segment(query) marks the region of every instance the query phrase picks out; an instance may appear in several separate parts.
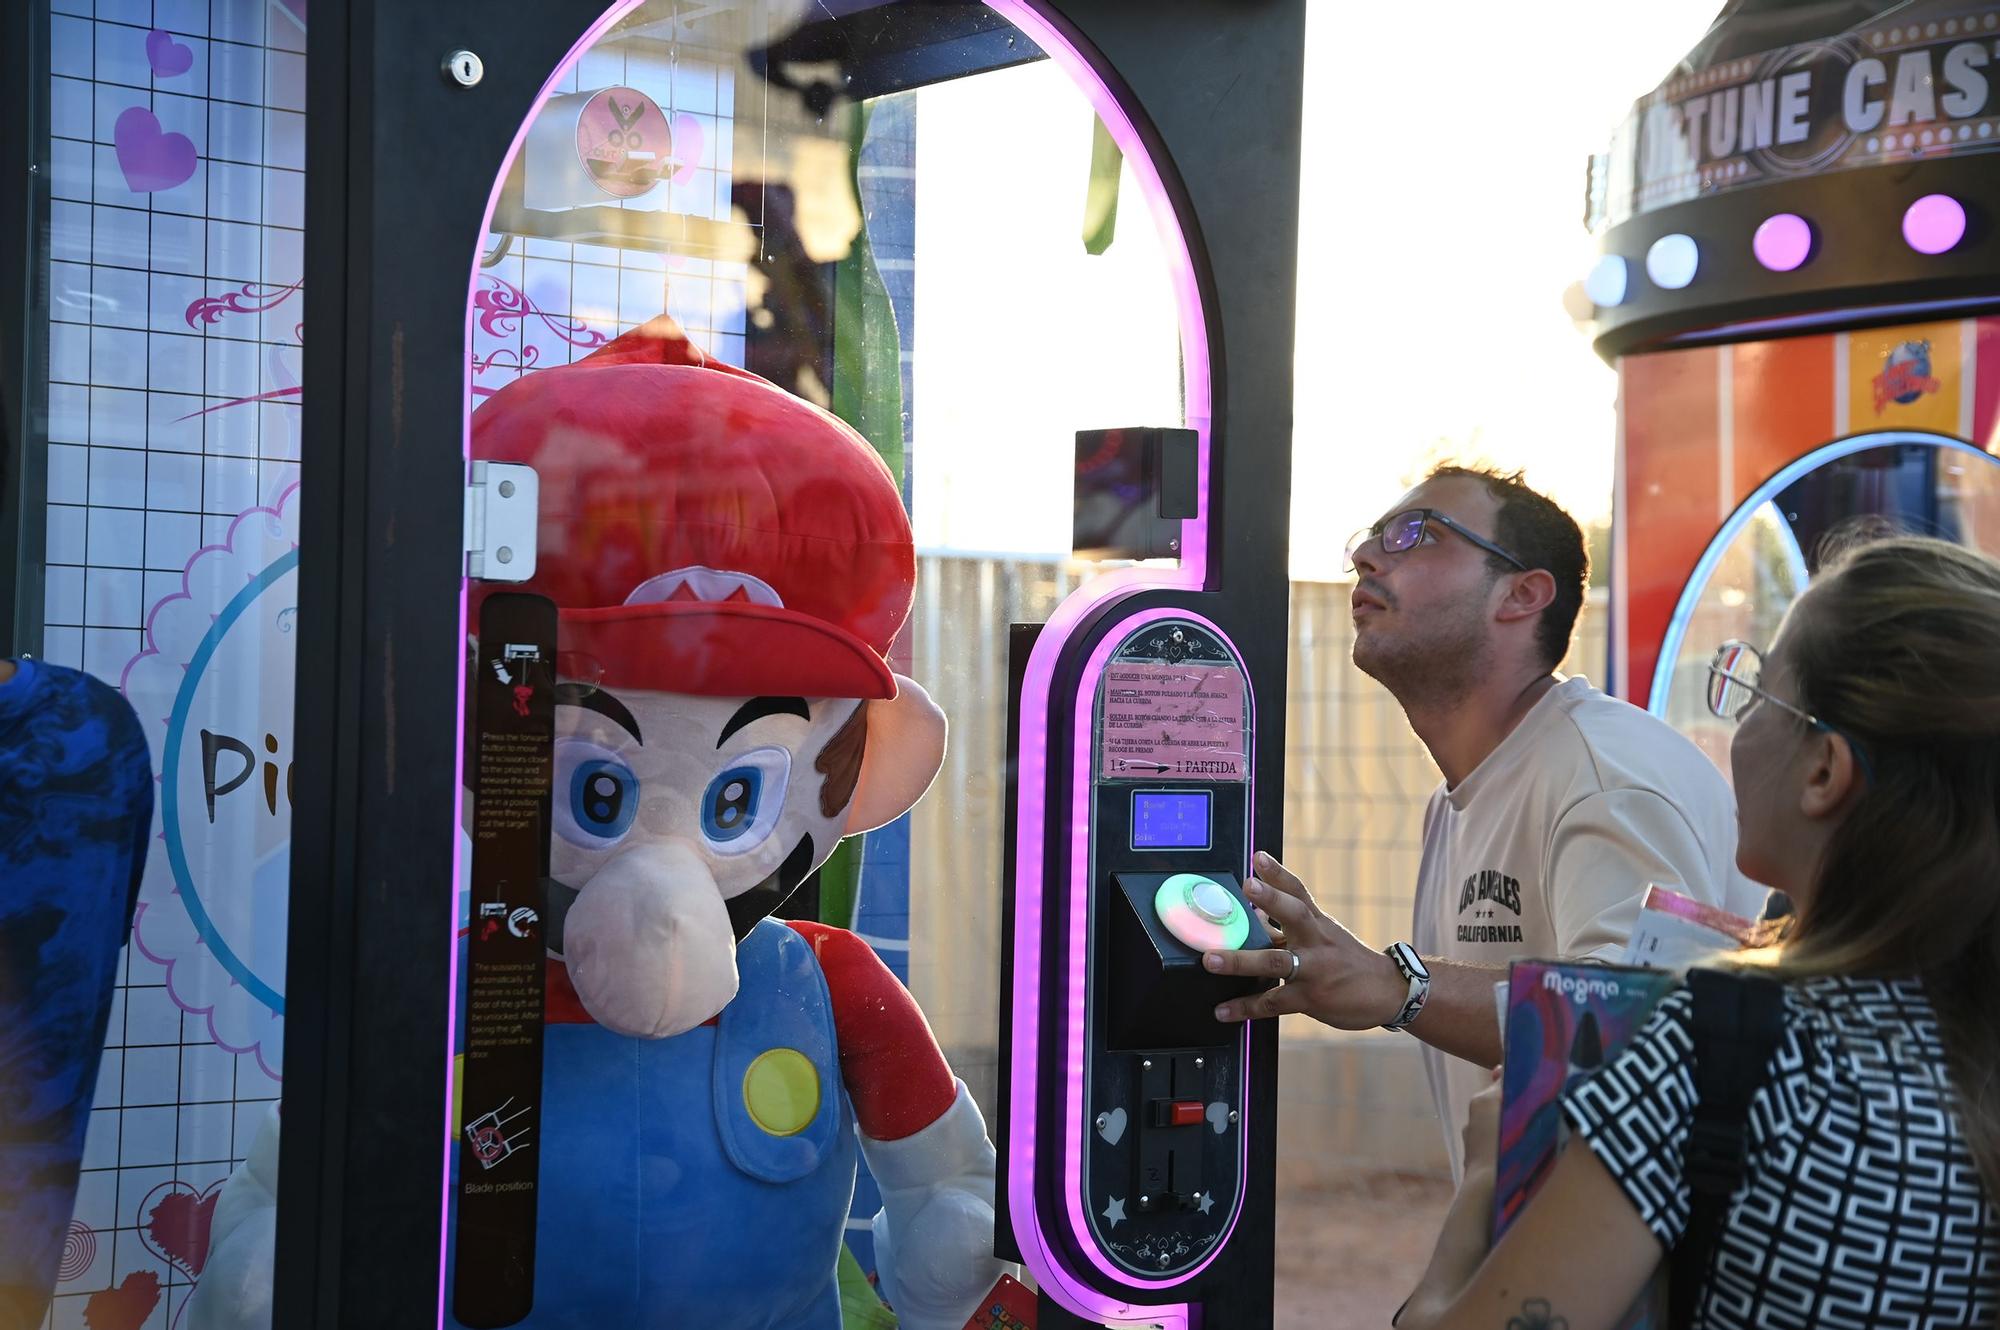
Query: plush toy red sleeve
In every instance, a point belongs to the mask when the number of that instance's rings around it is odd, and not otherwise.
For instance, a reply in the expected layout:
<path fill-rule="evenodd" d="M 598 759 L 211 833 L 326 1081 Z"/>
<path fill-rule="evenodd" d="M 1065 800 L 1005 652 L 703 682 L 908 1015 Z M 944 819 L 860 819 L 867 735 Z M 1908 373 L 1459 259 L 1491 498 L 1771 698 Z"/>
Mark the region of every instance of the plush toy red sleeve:
<path fill-rule="evenodd" d="M 899 1140 L 924 1129 L 950 1108 L 956 1096 L 956 1081 L 925 1018 L 907 990 L 868 945 L 852 932 L 823 924 L 795 920 L 786 922 L 812 946 L 825 974 L 831 995 L 843 1076 L 862 1131 L 877 1141 Z"/>

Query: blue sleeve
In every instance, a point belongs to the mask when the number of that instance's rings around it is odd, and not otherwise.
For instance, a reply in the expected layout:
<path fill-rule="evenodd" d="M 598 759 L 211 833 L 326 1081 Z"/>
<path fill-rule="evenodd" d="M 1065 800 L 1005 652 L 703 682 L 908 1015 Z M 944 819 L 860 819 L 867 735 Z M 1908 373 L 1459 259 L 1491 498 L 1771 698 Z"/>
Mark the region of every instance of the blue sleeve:
<path fill-rule="evenodd" d="M 152 831 L 153 778 L 143 730 L 122 695 L 87 675 L 39 663 L 27 702 L 0 716 L 0 1307 L 23 1308 L 35 1324 L 51 1291 L 71 1213 L 121 950 L 128 934 Z"/>

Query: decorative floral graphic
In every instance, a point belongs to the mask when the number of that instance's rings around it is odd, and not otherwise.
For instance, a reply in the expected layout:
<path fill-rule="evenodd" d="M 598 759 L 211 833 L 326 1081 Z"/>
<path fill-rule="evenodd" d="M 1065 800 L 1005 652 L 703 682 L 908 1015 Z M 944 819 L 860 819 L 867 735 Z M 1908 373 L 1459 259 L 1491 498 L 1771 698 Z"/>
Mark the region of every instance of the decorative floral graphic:
<path fill-rule="evenodd" d="M 286 285 L 252 282 L 223 293 L 202 296 L 188 305 L 184 315 L 186 325 L 199 331 L 203 326 L 216 324 L 227 314 L 245 314 L 260 313 L 276 308 L 301 290 L 302 281 Z"/>
<path fill-rule="evenodd" d="M 491 335 L 506 335 L 515 331 L 526 318 L 537 318 L 570 345 L 588 349 L 603 345 L 611 339 L 609 334 L 591 328 L 582 321 L 557 317 L 543 310 L 520 288 L 492 274 L 481 274 L 481 287 L 473 297 L 480 330 Z"/>
<path fill-rule="evenodd" d="M 536 366 L 540 357 L 540 347 L 530 344 L 517 353 L 513 348 L 501 347 L 483 357 L 475 356 L 471 363 L 472 372 L 476 375 L 494 368 L 522 370 Z"/>
<path fill-rule="evenodd" d="M 134 930 L 137 951 L 165 968 L 169 995 L 184 1011 L 205 1016 L 213 1040 L 228 1051 L 250 1055 L 273 1080 L 281 1075 L 295 635 L 288 630 L 296 602 L 298 521 L 295 483 L 270 507 L 252 508 L 233 521 L 224 543 L 199 550 L 184 572 L 182 590 L 155 605 L 148 620 L 145 650 L 127 665 L 121 686 L 147 728 L 160 786 L 153 846 L 142 885 Z"/>
<path fill-rule="evenodd" d="M 218 295 L 206 295 L 190 303 L 184 315 L 186 325 L 198 331 L 221 320 L 225 315 L 262 313 L 278 307 L 301 289 L 302 281 L 288 285 L 249 283 Z M 245 405 L 300 398 L 302 387 L 283 359 L 284 347 L 272 345 L 266 348 L 266 364 L 269 377 L 282 385 L 268 391 L 227 400 L 182 414 L 176 420 L 185 420 Z M 303 343 L 303 322 L 293 325 L 293 337 Z M 296 447 L 295 428 L 291 442 Z"/>

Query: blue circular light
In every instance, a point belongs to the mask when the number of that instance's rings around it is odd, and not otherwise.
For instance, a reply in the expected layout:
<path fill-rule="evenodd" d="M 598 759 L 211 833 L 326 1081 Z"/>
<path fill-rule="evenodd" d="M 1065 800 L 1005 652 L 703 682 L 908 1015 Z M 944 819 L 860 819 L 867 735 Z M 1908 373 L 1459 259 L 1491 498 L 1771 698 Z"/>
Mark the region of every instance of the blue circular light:
<path fill-rule="evenodd" d="M 1607 254 L 1600 257 L 1585 279 L 1585 293 L 1594 305 L 1600 308 L 1613 308 L 1623 303 L 1627 297 L 1629 281 L 1629 265 L 1622 256 Z"/>
<path fill-rule="evenodd" d="M 1695 277 L 1699 264 L 1699 249 L 1694 239 L 1682 232 L 1659 237 L 1649 249 L 1646 258 L 1646 268 L 1649 279 L 1661 289 L 1676 290 L 1687 287 Z"/>

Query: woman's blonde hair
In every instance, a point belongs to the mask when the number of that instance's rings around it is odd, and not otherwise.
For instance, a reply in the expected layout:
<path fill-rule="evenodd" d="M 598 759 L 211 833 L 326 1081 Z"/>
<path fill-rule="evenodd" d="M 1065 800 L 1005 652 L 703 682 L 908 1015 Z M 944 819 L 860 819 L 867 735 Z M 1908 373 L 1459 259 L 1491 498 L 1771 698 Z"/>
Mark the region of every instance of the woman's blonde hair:
<path fill-rule="evenodd" d="M 1900 536 L 1854 545 L 1830 557 L 1787 629 L 1785 659 L 1801 705 L 1850 738 L 1866 754 L 1866 784 L 1824 851 L 1812 896 L 1789 933 L 1776 968 L 1786 974 L 1920 975 L 1938 1017 L 1966 1137 L 1989 1196 L 2000 1202 L 2000 562 L 1948 542 Z"/>

